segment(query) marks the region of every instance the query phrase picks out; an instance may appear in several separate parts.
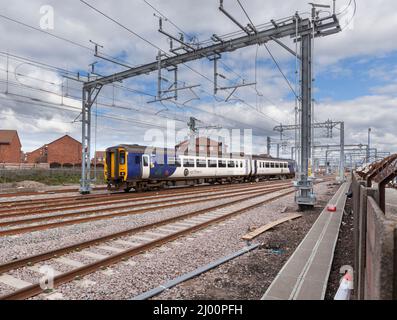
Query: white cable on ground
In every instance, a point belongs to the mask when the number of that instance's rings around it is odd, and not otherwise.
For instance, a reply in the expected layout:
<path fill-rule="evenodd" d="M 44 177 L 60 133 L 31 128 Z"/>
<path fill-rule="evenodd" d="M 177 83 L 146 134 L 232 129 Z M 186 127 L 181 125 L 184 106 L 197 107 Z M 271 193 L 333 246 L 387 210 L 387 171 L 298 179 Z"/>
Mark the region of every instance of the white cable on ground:
<path fill-rule="evenodd" d="M 191 272 L 169 281 L 166 283 L 132 298 L 132 300 L 145 300 L 157 295 L 181 283 L 191 279 L 216 267 L 238 257 L 259 247 L 260 244 L 256 244 L 244 248 L 235 253 L 209 264 L 201 267 Z"/>

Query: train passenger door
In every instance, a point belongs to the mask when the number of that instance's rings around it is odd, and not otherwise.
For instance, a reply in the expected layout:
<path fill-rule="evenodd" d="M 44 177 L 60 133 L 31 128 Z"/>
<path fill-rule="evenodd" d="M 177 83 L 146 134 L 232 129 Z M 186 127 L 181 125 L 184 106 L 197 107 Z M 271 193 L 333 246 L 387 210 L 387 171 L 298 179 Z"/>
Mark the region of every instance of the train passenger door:
<path fill-rule="evenodd" d="M 150 175 L 150 169 L 149 156 L 147 155 L 142 155 L 142 179 L 148 179 Z"/>
<path fill-rule="evenodd" d="M 116 149 L 115 151 L 114 149 L 106 153 L 107 178 L 110 180 L 111 179 L 117 180 L 119 177 L 119 167 L 118 158 L 119 160 L 118 154 L 118 150 Z"/>

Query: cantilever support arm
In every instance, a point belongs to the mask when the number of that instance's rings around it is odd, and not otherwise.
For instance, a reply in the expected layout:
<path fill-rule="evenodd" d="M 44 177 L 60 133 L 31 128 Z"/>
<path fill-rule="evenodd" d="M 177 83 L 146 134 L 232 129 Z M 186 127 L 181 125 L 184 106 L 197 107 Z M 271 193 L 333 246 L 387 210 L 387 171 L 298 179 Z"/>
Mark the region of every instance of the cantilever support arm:
<path fill-rule="evenodd" d="M 241 29 L 249 35 L 251 35 L 251 33 L 241 24 L 229 13 L 224 9 L 223 4 L 223 0 L 220 0 L 220 3 L 219 10 L 223 13 L 231 20 Z"/>
<path fill-rule="evenodd" d="M 276 38 L 272 36 L 270 38 L 286 50 L 294 56 L 298 58 L 300 60 L 301 60 L 301 56 L 294 51 L 282 42 Z"/>

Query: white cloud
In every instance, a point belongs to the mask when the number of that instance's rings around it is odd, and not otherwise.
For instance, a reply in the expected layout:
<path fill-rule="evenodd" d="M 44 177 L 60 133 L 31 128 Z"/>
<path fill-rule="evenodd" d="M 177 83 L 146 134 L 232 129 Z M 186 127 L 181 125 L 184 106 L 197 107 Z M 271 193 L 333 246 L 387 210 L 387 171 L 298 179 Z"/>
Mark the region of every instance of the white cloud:
<path fill-rule="evenodd" d="M 290 91 L 284 80 L 269 58 L 265 49 L 261 46 L 258 56 L 261 63 L 257 71 L 258 89 L 266 97 L 258 98 L 252 88 L 238 89 L 237 94 L 276 122 L 240 103 L 213 105 L 201 90 L 212 93 L 212 84 L 199 75 L 184 67 L 180 68 L 179 79 L 189 84 L 201 84 L 201 88 L 196 90 L 203 99 L 197 103 L 192 101 L 189 105 L 222 115 L 228 118 L 236 119 L 239 123 L 189 108 L 179 109 L 169 103 L 164 104 L 171 110 L 162 114 L 173 115 L 185 119 L 194 114 L 206 123 L 220 124 L 226 127 L 245 127 L 245 123 L 257 128 L 263 128 L 261 134 L 270 133 L 277 122 L 292 123 L 294 103 L 286 98 Z M 315 42 L 316 72 L 326 72 L 335 77 L 352 75 L 349 67 L 341 68 L 337 63 L 348 57 L 365 64 L 369 57 L 380 56 L 397 50 L 397 42 L 390 39 L 397 27 L 397 2 L 389 0 L 357 2 L 358 8 L 354 22 L 354 28 Z M 103 51 L 114 56 L 123 52 L 127 61 L 133 65 L 154 61 L 157 50 L 77 1 L 60 1 L 50 0 L 46 2 L 55 8 L 55 28 L 54 33 L 83 45 L 90 46 L 89 39 L 106 46 Z M 392 125 L 397 119 L 392 111 L 395 107 L 395 84 L 391 83 L 381 87 L 375 87 L 367 96 L 349 101 L 338 102 L 328 101 L 318 107 L 317 116 L 323 119 L 345 120 L 349 131 L 348 139 L 365 141 L 366 127 L 374 126 L 375 144 L 392 152 L 397 135 Z M 3 50 L 71 70 L 87 70 L 89 64 L 96 60 L 90 51 L 2 19 L 0 23 L 1 40 L 6 46 Z M 1 100 L 0 118 L 6 113 L 7 125 L 20 129 L 24 144 L 29 148 L 41 145 L 50 136 L 56 137 L 62 132 L 69 131 L 79 138 L 79 124 L 69 124 L 79 114 L 22 104 Z M 200 40 L 208 39 L 214 32 L 219 35 L 236 31 L 237 27 L 218 11 L 218 0 L 189 1 L 185 0 L 148 0 L 186 32 L 199 35 Z M 162 48 L 169 48 L 166 39 L 157 32 L 158 22 L 153 15 L 153 10 L 141 0 L 120 0 L 116 2 L 103 1 L 90 1 L 96 7 Z M 304 0 L 277 1 L 245 0 L 244 4 L 254 23 L 259 24 L 270 20 L 291 15 L 297 10 L 307 12 L 309 8 Z M 145 127 L 140 128 L 137 124 L 101 119 L 99 123 L 104 129 L 98 135 L 101 147 L 121 142 L 140 143 L 143 139 Z M 39 28 L 40 18 L 39 10 L 42 0 L 3 0 L 2 14 Z M 248 81 L 254 81 L 256 48 L 252 47 L 224 55 L 224 61 Z M 52 71 L 34 68 L 28 65 L 21 65 L 17 70 L 32 77 L 51 82 L 45 83 L 19 77 L 20 82 L 59 94 L 63 89 L 50 84 L 59 83 L 63 80 Z M 145 105 L 152 98 L 136 95 L 132 98 L 127 92 L 115 90 L 116 100 L 128 100 L 117 104 L 153 113 L 165 108 L 160 105 Z M 142 113 L 105 108 L 105 112 L 156 124 L 162 124 L 165 120 Z M 279 61 L 285 73 L 294 78 L 290 54 L 276 44 L 268 45 Z M 155 94 L 155 74 L 123 82 L 126 85 Z M 13 92 L 57 103 L 61 102 L 60 97 L 49 93 L 14 87 Z M 389 81 L 395 79 L 386 65 L 368 71 L 368 76 Z M 203 60 L 188 64 L 212 80 L 213 74 L 212 63 Z M 225 7 L 243 24 L 249 23 L 235 1 L 225 1 Z M 80 97 L 80 86 L 69 81 L 69 95 Z M 108 88 L 102 92 L 108 99 L 100 98 L 101 103 L 112 103 L 113 89 Z M 123 68 L 113 65 L 107 65 L 99 71 L 107 74 Z M 237 80 L 234 74 L 221 65 L 219 70 L 231 79 Z M 180 102 L 192 99 L 193 93 L 187 92 L 180 94 Z M 175 35 L 178 31 L 170 23 L 164 22 L 165 29 Z M 80 101 L 69 98 L 63 101 L 79 108 Z M 380 136 L 384 125 L 391 136 Z M 349 1 L 338 1 L 338 11 Z M 0 56 L 0 67 L 5 69 L 5 58 Z M 20 114 L 38 118 L 27 121 Z M 285 43 L 293 47 L 290 39 L 284 39 Z M 5 73 L 1 72 L 1 79 L 5 79 Z M 272 107 L 269 99 L 277 105 Z M 1 90 L 6 89 L 2 83 Z M 225 97 L 225 93 L 219 95 Z"/>

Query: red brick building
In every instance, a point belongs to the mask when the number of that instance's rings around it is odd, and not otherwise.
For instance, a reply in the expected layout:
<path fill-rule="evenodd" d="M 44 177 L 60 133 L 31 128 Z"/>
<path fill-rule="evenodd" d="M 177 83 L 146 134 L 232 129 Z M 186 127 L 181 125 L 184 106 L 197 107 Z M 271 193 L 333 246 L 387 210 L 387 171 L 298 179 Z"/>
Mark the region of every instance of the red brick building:
<path fill-rule="evenodd" d="M 104 166 L 105 160 L 105 156 L 106 152 L 104 151 L 96 151 L 95 154 L 94 158 L 91 161 L 91 162 L 94 166 L 95 162 L 97 166 Z"/>
<path fill-rule="evenodd" d="M 18 134 L 16 130 L 0 130 L 0 163 L 21 163 L 22 159 L 21 143 Z"/>
<path fill-rule="evenodd" d="M 222 154 L 226 154 L 226 146 L 222 142 L 214 141 L 207 137 L 198 137 L 193 141 L 187 140 L 182 142 L 175 146 L 177 152 L 182 155 L 195 155 L 200 156 L 198 155 L 205 156 L 222 156 Z M 193 147 L 193 150 L 189 150 Z"/>
<path fill-rule="evenodd" d="M 82 144 L 78 141 L 68 135 L 66 135 L 50 143 L 45 145 L 34 151 L 26 154 L 26 163 L 48 163 L 51 167 L 64 166 L 71 166 L 80 165 L 82 160 Z"/>

